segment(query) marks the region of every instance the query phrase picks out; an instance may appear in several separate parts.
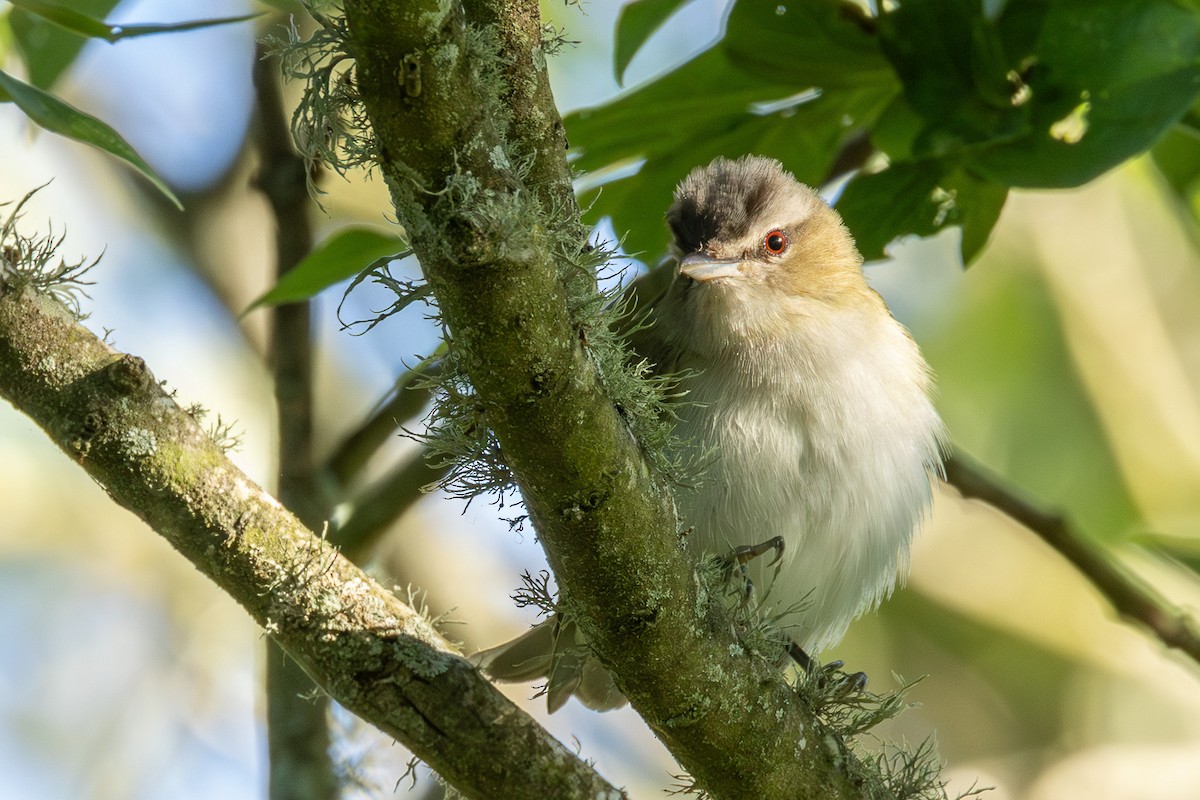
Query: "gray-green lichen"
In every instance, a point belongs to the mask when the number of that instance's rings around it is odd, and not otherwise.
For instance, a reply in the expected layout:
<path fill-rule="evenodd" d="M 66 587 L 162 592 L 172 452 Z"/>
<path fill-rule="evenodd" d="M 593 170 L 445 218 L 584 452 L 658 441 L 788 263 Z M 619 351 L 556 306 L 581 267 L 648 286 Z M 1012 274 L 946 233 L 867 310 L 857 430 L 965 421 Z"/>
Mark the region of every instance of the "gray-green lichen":
<path fill-rule="evenodd" d="M 90 270 L 95 267 L 100 259 L 69 261 L 61 256 L 60 251 L 65 235 L 55 235 L 52 229 L 46 234 L 27 235 L 18 230 L 17 224 L 21 219 L 26 205 L 42 186 L 25 194 L 16 204 L 0 203 L 0 209 L 12 204 L 11 210 L 0 224 L 0 291 L 28 288 L 53 296 L 65 305 L 77 319 L 81 318 L 80 297 L 87 297 L 84 288 L 92 283 L 84 278 Z"/>
<path fill-rule="evenodd" d="M 157 439 L 153 431 L 140 428 L 128 428 L 121 435 L 129 455 L 136 457 L 148 457 L 154 454 L 157 448 Z"/>

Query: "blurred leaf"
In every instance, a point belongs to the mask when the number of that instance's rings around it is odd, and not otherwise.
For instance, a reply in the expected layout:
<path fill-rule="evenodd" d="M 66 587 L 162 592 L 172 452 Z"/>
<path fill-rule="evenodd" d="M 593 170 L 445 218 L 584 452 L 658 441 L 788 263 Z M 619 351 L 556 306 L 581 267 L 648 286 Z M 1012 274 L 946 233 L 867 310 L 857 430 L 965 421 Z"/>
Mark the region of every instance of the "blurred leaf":
<path fill-rule="evenodd" d="M 913 699 L 931 698 L 938 693 L 953 693 L 954 699 L 945 698 L 936 705 L 955 710 L 953 718 L 939 719 L 937 727 L 944 741 L 952 742 L 959 758 L 966 760 L 1009 750 L 1052 745 L 1064 734 L 1063 704 L 1074 686 L 1078 671 L 1088 667 L 1082 661 L 907 588 L 882 605 L 879 612 L 892 643 L 888 668 L 905 676 L 933 673 L 934 678 L 915 689 Z M 981 679 L 991 691 L 979 691 Z M 964 683 L 973 687 L 974 691 L 962 692 Z"/>
<path fill-rule="evenodd" d="M 140 24 L 128 25 L 110 24 L 97 17 L 91 16 L 77 9 L 63 6 L 43 0 L 8 0 L 12 5 L 28 13 L 36 15 L 69 32 L 88 38 L 99 38 L 111 43 L 126 38 L 164 33 L 179 32 L 245 21 L 254 18 L 257 14 L 165 24 Z"/>
<path fill-rule="evenodd" d="M 1166 556 L 1184 566 L 1196 575 L 1200 580 L 1200 536 L 1192 537 L 1171 535 L 1150 532 L 1140 534 L 1136 537 L 1137 541 Z"/>
<path fill-rule="evenodd" d="M 618 84 L 622 83 L 625 71 L 632 59 L 644 44 L 663 24 L 675 11 L 690 0 L 635 0 L 622 7 L 618 20 L 615 37 L 614 56 L 614 70 Z"/>
<path fill-rule="evenodd" d="M 165 183 L 121 136 L 107 124 L 78 110 L 50 94 L 0 71 L 0 88 L 29 118 L 42 127 L 53 132 L 97 147 L 123 160 L 135 168 L 182 211 L 183 205 Z"/>
<path fill-rule="evenodd" d="M 1200 197 L 1200 132 L 1191 126 L 1177 125 L 1155 144 L 1150 152 L 1154 166 L 1163 177 L 1176 197 L 1189 212 L 1193 223 L 1200 222 L 1200 206 L 1197 202 Z"/>
<path fill-rule="evenodd" d="M 351 227 L 341 230 L 313 250 L 307 257 L 281 277 L 274 287 L 252 303 L 243 314 L 260 307 L 307 300 L 326 288 L 343 280 L 357 276 L 373 267 L 378 260 L 401 257 L 408 252 L 406 242 L 397 236 L 382 233 L 373 228 Z"/>
<path fill-rule="evenodd" d="M 31 83 L 40 88 L 48 90 L 74 61 L 87 40 L 71 33 L 37 15 L 15 8 L 8 17 L 17 47 L 25 63 Z M 102 19 L 117 5 L 118 0 L 74 0 L 72 7 L 79 12 Z"/>
<path fill-rule="evenodd" d="M 14 41 L 10 21 L 11 8 L 0 9 L 0 63 L 4 63 L 13 47 Z"/>
<path fill-rule="evenodd" d="M 727 21 L 725 35 L 720 45 L 734 65 L 759 79 L 774 82 L 785 81 L 796 89 L 817 88 L 827 89 L 895 86 L 896 78 L 870 30 L 871 21 L 855 6 L 842 0 L 806 0 L 790 3 L 774 3 L 743 0 L 734 4 Z"/>
<path fill-rule="evenodd" d="M 103 38 L 110 42 L 115 42 L 123 39 L 158 34 L 183 32 L 212 27 L 243 22 L 257 18 L 261 14 L 248 14 L 231 17 L 194 20 L 178 23 L 121 25 L 115 25 L 109 26 L 109 35 Z"/>
<path fill-rule="evenodd" d="M 1140 519 L 1086 389 L 1082 386 L 1064 342 L 1059 315 L 1036 266 L 1013 253 L 1005 253 L 1002 269 L 976 269 L 964 283 L 952 316 L 940 322 L 937 335 L 920 336 L 922 348 L 939 380 L 938 408 L 949 429 L 954 432 L 955 447 L 969 453 L 1041 505 L 1062 511 L 1085 533 L 1104 543 L 1126 536 Z"/>
<path fill-rule="evenodd" d="M 78 10 L 39 0 L 9 0 L 10 3 L 18 9 L 37 16 L 67 31 L 86 38 L 106 38 L 111 32 L 110 27 L 100 19 L 89 15 Z"/>

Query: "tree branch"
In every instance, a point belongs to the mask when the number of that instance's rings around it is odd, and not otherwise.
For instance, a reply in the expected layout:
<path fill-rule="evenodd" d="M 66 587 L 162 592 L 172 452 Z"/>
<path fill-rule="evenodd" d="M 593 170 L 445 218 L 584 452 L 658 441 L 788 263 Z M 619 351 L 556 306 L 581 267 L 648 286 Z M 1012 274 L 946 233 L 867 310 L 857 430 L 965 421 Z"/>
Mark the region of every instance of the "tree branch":
<path fill-rule="evenodd" d="M 368 552 L 391 523 L 398 519 L 424 495 L 424 488 L 444 476 L 449 466 L 432 466 L 427 459 L 428 451 L 424 448 L 392 468 L 390 472 L 355 497 L 353 512 L 345 522 L 330 534 L 332 540 L 342 553 L 357 563 L 362 563 Z"/>
<path fill-rule="evenodd" d="M 1200 665 L 1200 631 L 1193 620 L 1134 576 L 1098 551 L 1063 516 L 1040 509 L 1005 486 L 1002 482 L 962 456 L 956 454 L 946 465 L 946 481 L 966 497 L 987 503 L 1036 534 L 1067 559 L 1089 580 L 1121 616 L 1145 628 L 1169 647 L 1180 649 Z"/>
<path fill-rule="evenodd" d="M 313 403 L 312 390 L 313 354 L 309 302 L 299 302 L 271 308 L 269 356 L 278 415 L 279 500 L 310 529 L 319 529 L 329 515 L 328 502 L 324 502 L 315 476 L 312 452 Z M 331 800 L 339 794 L 327 723 L 328 697 L 311 698 L 313 681 L 272 641 L 267 642 L 266 678 L 269 793 L 270 800 Z M 280 88 L 279 66 L 263 44 L 258 45 L 252 73 L 256 96 L 255 132 L 261 161 L 256 184 L 269 203 L 275 227 L 276 277 L 281 278 L 309 253 L 312 241 L 305 161 L 294 151 Z"/>
<path fill-rule="evenodd" d="M 22 286 L 27 281 L 0 261 L 0 395 L 31 418 L 119 504 L 133 511 L 246 609 L 308 674 L 342 705 L 400 741 L 471 798 L 615 798 L 622 795 L 499 693 L 424 619 L 305 528 L 274 499 L 240 472 L 162 388 L 139 358 L 117 353 L 78 323 L 59 302 Z"/>
<path fill-rule="evenodd" d="M 511 28 L 537 25 L 536 1 L 468 3 L 477 25 L 469 25 L 459 4 L 344 0 L 349 39 L 345 50 L 356 58 L 355 84 L 371 124 L 379 166 L 452 335 L 452 354 L 465 369 L 517 482 L 559 582 L 562 607 L 572 615 L 638 711 L 701 785 L 715 797 L 859 797 L 838 747 L 809 746 L 821 725 L 782 679 L 775 664 L 746 656 L 721 605 L 703 594 L 679 542 L 670 490 L 652 470 L 603 387 L 597 367 L 572 320 L 569 299 L 586 294 L 570 276 L 585 245 L 577 213 L 548 200 L 570 190 L 562 149 L 547 150 L 541 136 L 525 134 L 516 119 L 559 119 L 547 92 L 529 88 L 543 79 L 540 55 L 511 51 Z M 522 160 L 528 153 L 556 161 L 554 169 Z M 525 36 L 523 47 L 541 48 Z"/>
<path fill-rule="evenodd" d="M 401 425 L 414 417 L 426 406 L 430 398 L 430 389 L 417 385 L 418 381 L 426 380 L 436 375 L 438 368 L 436 364 L 428 364 L 406 372 L 397 381 L 387 402 L 380 406 L 336 447 L 327 460 L 326 467 L 343 492 L 353 483 L 369 460 L 390 437 L 396 436 Z"/>

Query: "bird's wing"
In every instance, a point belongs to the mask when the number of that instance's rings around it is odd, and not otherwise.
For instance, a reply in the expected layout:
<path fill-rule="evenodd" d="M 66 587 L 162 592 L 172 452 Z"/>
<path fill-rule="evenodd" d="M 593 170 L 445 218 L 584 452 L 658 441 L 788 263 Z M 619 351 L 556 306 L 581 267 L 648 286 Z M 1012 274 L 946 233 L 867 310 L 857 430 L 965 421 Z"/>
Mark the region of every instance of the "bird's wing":
<path fill-rule="evenodd" d="M 661 331 L 656 312 L 670 288 L 675 271 L 675 261 L 667 260 L 637 278 L 624 291 L 621 302 L 626 305 L 626 312 L 621 319 L 618 332 L 626 339 L 635 360 L 643 360 L 649 365 L 651 375 L 670 375 L 677 370 L 678 353 L 667 342 Z"/>

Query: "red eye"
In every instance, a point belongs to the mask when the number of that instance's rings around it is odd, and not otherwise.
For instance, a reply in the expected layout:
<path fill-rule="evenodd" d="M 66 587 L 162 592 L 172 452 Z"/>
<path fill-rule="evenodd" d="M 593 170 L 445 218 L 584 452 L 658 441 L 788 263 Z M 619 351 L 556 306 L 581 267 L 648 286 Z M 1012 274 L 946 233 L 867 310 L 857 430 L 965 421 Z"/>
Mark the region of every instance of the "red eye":
<path fill-rule="evenodd" d="M 773 230 L 766 235 L 764 242 L 764 246 L 768 253 L 775 255 L 780 255 L 785 252 L 788 246 L 788 240 L 786 234 L 781 230 Z"/>

